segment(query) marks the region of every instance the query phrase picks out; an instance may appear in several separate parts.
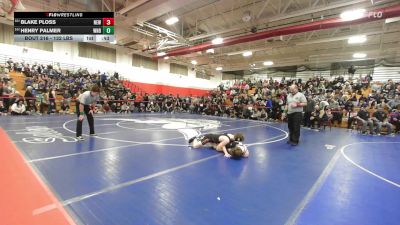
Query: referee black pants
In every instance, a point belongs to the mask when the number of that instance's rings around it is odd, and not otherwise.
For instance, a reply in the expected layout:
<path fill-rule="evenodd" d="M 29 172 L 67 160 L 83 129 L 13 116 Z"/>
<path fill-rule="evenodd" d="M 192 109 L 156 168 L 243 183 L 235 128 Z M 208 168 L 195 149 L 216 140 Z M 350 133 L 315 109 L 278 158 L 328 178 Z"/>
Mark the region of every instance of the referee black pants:
<path fill-rule="evenodd" d="M 89 113 L 90 110 L 90 106 L 88 105 L 84 105 L 84 114 L 85 114 L 89 124 L 90 130 L 90 134 L 95 134 L 94 127 L 94 120 L 93 115 Z M 79 120 L 80 113 L 79 106 L 77 108 L 77 115 L 78 117 L 76 131 L 76 137 L 82 136 L 82 127 L 83 121 Z M 79 104 L 78 102 L 77 104 Z"/>
<path fill-rule="evenodd" d="M 295 113 L 288 114 L 288 121 L 289 137 L 289 141 L 293 143 L 298 144 L 299 143 L 300 133 L 300 128 L 302 120 L 302 112 L 293 112 Z"/>

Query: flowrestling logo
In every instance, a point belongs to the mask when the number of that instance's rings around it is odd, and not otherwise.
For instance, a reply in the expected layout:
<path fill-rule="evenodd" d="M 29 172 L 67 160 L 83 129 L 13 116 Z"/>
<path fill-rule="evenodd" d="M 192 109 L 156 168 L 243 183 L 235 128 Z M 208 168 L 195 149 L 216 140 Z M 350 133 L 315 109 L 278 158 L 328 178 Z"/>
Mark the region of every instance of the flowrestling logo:
<path fill-rule="evenodd" d="M 194 136 L 201 134 L 201 131 L 205 130 L 209 130 L 218 128 L 222 125 L 219 121 L 203 119 L 186 119 L 168 118 L 164 118 L 156 119 L 158 118 L 145 119 L 111 118 L 103 118 L 102 120 L 117 121 L 121 121 L 117 124 L 128 122 L 132 122 L 138 124 L 148 124 L 153 126 L 149 129 L 154 129 L 154 125 L 159 125 L 156 129 L 165 130 L 175 130 L 183 134 L 186 140 Z M 124 128 L 131 129 L 131 128 L 127 127 L 119 126 Z"/>
<path fill-rule="evenodd" d="M 187 119 L 165 118 L 138 119 L 118 118 L 105 118 L 99 120 L 114 121 L 119 121 L 115 124 L 121 129 L 125 129 L 140 130 L 133 127 L 129 127 L 129 124 L 124 124 L 130 122 L 136 124 L 148 124 L 149 126 L 141 130 L 154 131 L 162 131 L 175 130 L 183 134 L 186 140 L 192 137 L 199 135 L 203 131 L 220 128 L 221 124 L 219 121 L 203 119 Z M 78 140 L 74 137 L 66 136 L 59 132 L 51 128 L 44 126 L 32 126 L 24 128 L 27 131 L 19 132 L 15 133 L 17 134 L 29 136 L 23 138 L 22 141 L 27 143 L 38 144 L 53 143 L 57 141 L 68 142 L 77 142 Z"/>
<path fill-rule="evenodd" d="M 52 143 L 56 141 L 57 140 L 59 140 L 63 142 L 75 142 L 79 141 L 74 137 L 66 136 L 59 132 L 51 128 L 44 126 L 31 126 L 29 127 L 25 127 L 26 131 L 22 132 L 18 132 L 15 134 L 30 135 L 31 135 L 31 137 L 23 138 L 22 141 L 25 142 L 35 144 Z"/>

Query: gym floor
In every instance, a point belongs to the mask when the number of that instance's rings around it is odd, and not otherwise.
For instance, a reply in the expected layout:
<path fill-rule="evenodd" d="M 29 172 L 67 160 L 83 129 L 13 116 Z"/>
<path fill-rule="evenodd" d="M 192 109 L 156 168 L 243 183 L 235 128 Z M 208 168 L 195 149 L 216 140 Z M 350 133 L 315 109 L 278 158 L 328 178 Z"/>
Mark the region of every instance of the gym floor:
<path fill-rule="evenodd" d="M 56 202 L 32 209 L 33 215 L 45 215 L 51 213 L 61 205 L 76 224 L 105 225 L 214 225 L 219 224 L 234 225 L 309 225 L 313 224 L 324 225 L 376 224 L 395 225 L 400 224 L 400 162 L 400 137 L 364 136 L 354 131 L 349 133 L 346 129 L 333 128 L 318 132 L 313 130 L 302 129 L 299 146 L 291 146 L 286 143 L 287 123 L 273 123 L 186 114 L 114 114 L 95 116 L 96 137 L 85 136 L 86 140 L 80 142 L 75 139 L 76 117 L 72 115 L 32 117 L 0 117 L 0 126 L 22 155 L 21 160 L 32 168 L 35 174 L 54 197 Z M 190 149 L 187 144 L 188 137 L 208 132 L 244 132 L 251 157 L 238 160 L 225 158 L 223 154 L 210 149 Z M 84 121 L 84 133 L 89 134 L 87 121 Z M 3 147 L 0 157 L 8 157 L 7 153 Z M 33 191 L 28 186 L 24 191 Z M 3 193 L 7 187 L 2 187 Z M 20 195 L 14 190 L 14 195 Z"/>

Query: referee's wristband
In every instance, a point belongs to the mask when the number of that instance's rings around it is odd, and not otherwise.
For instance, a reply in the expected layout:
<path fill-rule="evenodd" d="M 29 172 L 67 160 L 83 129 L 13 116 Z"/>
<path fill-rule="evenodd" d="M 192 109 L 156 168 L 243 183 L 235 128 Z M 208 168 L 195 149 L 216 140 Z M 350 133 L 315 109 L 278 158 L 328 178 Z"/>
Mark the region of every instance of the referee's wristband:
<path fill-rule="evenodd" d="M 80 115 L 84 115 L 84 112 L 80 112 Z"/>

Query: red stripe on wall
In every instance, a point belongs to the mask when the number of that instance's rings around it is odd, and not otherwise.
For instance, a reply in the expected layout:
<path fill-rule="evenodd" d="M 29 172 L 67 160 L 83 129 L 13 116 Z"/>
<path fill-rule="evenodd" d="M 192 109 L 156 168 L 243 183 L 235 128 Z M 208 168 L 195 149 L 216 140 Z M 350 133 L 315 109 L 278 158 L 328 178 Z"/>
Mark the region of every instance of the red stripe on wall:
<path fill-rule="evenodd" d="M 136 82 L 128 81 L 124 81 L 124 85 L 132 90 L 132 91 L 137 92 L 141 92 L 151 94 L 155 93 L 158 94 L 162 94 L 167 95 L 171 94 L 175 96 L 178 94 L 181 96 L 205 96 L 209 94 L 209 90 L 198 89 L 194 88 L 187 88 L 170 86 L 166 85 L 156 84 L 152 84 Z"/>

